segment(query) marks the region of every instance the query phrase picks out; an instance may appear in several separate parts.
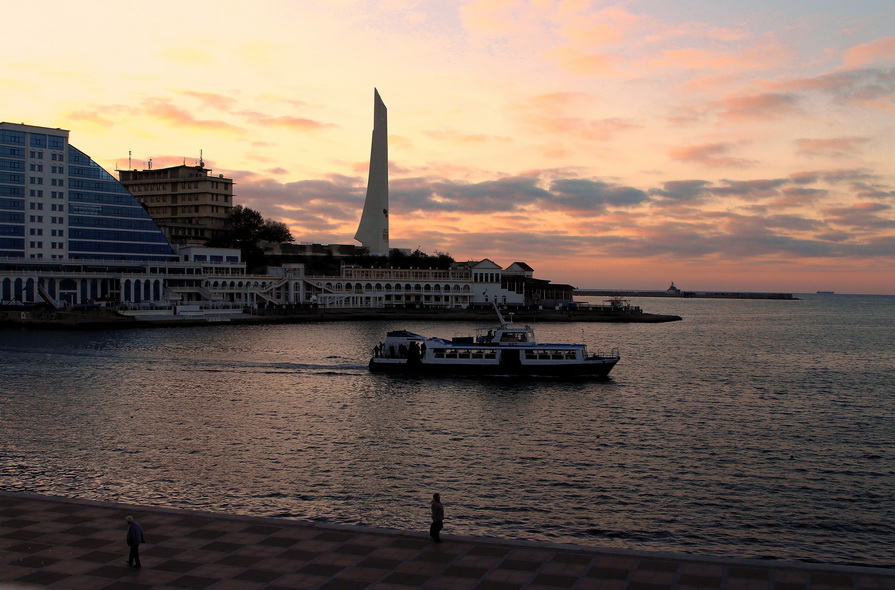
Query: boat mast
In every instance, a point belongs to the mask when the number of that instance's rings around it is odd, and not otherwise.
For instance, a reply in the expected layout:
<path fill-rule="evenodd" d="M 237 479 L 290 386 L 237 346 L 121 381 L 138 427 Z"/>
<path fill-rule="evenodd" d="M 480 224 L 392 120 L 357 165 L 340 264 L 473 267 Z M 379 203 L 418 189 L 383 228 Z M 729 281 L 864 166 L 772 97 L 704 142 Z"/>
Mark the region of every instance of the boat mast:
<path fill-rule="evenodd" d="M 492 304 L 497 315 L 498 316 L 501 327 L 505 327 L 509 324 L 508 323 L 504 318 L 499 309 L 496 301 L 492 301 Z"/>

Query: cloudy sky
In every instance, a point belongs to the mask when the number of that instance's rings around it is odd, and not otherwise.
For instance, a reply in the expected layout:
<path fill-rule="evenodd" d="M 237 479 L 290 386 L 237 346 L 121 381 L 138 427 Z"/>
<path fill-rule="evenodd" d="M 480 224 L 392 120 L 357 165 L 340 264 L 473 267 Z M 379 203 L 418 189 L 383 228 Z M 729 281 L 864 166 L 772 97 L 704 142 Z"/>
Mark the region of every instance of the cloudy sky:
<path fill-rule="evenodd" d="M 0 48 L 1 120 L 70 129 L 72 143 L 107 168 L 145 167 L 198 162 L 200 150 L 208 167 L 237 180 L 237 202 L 288 224 L 298 242 L 352 243 L 364 198 L 373 116 L 373 88 L 377 88 L 389 110 L 391 246 L 448 253 L 458 260 L 489 258 L 504 266 L 521 259 L 536 269 L 536 276 L 585 288 L 663 289 L 672 281 L 685 290 L 895 293 L 895 4 L 890 0 L 730 0 L 514 1 L 312 0 L 192 3 L 31 0 L 4 7 Z"/>

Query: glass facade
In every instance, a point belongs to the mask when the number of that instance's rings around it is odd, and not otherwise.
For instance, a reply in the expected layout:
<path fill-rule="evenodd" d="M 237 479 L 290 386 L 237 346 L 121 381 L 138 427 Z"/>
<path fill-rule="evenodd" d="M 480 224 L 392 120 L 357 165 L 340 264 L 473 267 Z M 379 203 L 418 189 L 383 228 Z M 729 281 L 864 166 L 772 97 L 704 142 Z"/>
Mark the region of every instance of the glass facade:
<path fill-rule="evenodd" d="M 0 257 L 19 258 L 34 260 L 79 260 L 83 259 L 176 261 L 175 253 L 160 229 L 136 198 L 113 177 L 83 152 L 68 144 L 68 131 L 7 123 L 0 123 Z M 56 240 L 31 239 L 33 236 L 56 237 Z"/>

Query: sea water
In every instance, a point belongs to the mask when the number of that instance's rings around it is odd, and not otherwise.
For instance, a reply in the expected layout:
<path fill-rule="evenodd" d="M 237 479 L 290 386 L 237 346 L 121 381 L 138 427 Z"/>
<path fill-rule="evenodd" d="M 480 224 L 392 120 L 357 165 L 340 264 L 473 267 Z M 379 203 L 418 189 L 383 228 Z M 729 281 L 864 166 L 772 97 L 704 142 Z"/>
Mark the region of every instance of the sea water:
<path fill-rule="evenodd" d="M 430 494 L 440 491 L 446 508 L 445 533 L 711 555 L 885 565 L 895 564 L 895 394 L 895 297 L 808 295 L 792 300 L 633 299 L 648 312 L 676 314 L 684 321 L 669 323 L 544 323 L 533 326 L 541 342 L 585 342 L 593 352 L 619 346 L 622 358 L 607 382 L 400 377 L 368 373 L 369 354 L 388 330 L 401 328 L 444 337 L 469 334 L 477 324 L 432 321 L 368 322 L 87 331 L 0 330 L 0 489 L 80 498 L 426 531 Z"/>

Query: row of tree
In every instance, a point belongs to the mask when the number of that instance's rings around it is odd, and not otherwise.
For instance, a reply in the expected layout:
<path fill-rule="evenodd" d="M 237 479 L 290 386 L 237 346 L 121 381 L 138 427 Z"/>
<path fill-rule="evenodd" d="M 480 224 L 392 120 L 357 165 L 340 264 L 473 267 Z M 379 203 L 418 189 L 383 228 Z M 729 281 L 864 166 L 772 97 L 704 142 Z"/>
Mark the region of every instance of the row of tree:
<path fill-rule="evenodd" d="M 249 270 L 257 270 L 267 265 L 267 261 L 260 243 L 266 242 L 283 244 L 295 241 L 286 223 L 264 218 L 259 211 L 240 205 L 235 205 L 228 214 L 228 232 L 209 241 L 207 245 L 211 247 L 237 248 L 241 250 L 243 260 Z M 368 268 L 384 267 L 399 268 L 425 268 L 448 269 L 454 260 L 449 254 L 437 252 L 435 256 L 431 256 L 418 249 L 409 254 L 397 249 L 392 249 L 387 257 L 364 255 L 346 257 L 338 261 L 331 257 L 314 257 L 306 263 L 326 267 L 325 275 L 337 270 L 342 262 L 353 264 Z"/>

